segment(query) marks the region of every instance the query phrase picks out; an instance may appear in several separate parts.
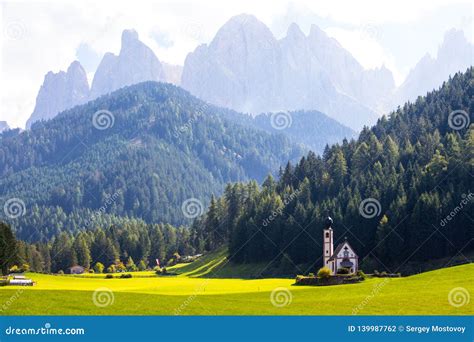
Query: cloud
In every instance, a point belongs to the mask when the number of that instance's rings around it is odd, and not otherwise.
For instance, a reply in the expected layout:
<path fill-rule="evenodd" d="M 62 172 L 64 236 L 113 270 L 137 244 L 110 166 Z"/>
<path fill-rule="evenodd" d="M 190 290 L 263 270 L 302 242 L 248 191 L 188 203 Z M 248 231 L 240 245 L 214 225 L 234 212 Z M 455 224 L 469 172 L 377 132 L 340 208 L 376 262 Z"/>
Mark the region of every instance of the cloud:
<path fill-rule="evenodd" d="M 150 35 L 155 41 L 158 45 L 166 49 L 173 47 L 174 43 L 174 42 L 170 37 L 170 35 L 166 32 L 161 31 L 157 28 L 152 31 Z"/>
<path fill-rule="evenodd" d="M 95 51 L 89 44 L 85 43 L 80 43 L 76 51 L 76 57 L 77 59 L 88 73 L 95 72 L 97 67 L 100 62 L 101 58 L 100 54 Z"/>

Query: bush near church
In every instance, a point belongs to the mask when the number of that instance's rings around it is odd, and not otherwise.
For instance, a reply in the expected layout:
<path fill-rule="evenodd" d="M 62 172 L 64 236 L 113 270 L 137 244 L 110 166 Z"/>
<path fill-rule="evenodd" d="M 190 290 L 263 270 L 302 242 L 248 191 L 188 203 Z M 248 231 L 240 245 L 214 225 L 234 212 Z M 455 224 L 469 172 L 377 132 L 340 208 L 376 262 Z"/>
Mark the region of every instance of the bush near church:
<path fill-rule="evenodd" d="M 347 272 L 345 273 L 340 273 L 336 275 L 331 275 L 331 271 L 327 267 L 323 267 L 318 271 L 317 278 L 313 275 L 305 276 L 298 275 L 295 281 L 295 285 L 310 286 L 321 286 L 336 285 L 357 283 L 365 280 L 366 276 L 362 271 L 358 271 L 357 274 L 350 274 L 349 270 L 339 269 L 340 272 Z"/>

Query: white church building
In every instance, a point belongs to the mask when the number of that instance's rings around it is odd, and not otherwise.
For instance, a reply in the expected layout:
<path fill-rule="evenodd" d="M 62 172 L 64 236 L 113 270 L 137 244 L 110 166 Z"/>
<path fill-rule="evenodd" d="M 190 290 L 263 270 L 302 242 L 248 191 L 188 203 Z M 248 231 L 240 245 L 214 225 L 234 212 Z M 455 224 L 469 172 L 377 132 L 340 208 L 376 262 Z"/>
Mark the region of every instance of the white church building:
<path fill-rule="evenodd" d="M 331 270 L 332 274 L 336 274 L 339 268 L 346 268 L 350 270 L 350 273 L 354 273 L 358 271 L 358 257 L 353 248 L 351 247 L 346 238 L 343 242 L 339 243 L 334 250 L 334 242 L 332 225 L 333 221 L 329 216 L 326 221 L 325 228 L 323 231 L 323 267 L 327 267 Z"/>

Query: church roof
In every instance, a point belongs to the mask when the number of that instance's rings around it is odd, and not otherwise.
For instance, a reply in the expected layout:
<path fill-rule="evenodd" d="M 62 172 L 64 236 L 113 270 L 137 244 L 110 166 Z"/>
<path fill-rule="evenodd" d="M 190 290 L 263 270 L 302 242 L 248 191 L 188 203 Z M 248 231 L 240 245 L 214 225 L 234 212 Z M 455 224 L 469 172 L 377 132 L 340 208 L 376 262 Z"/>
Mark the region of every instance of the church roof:
<path fill-rule="evenodd" d="M 337 246 L 332 255 L 328 260 L 329 261 L 330 261 L 334 260 L 342 249 L 345 244 L 351 249 L 354 254 L 354 257 L 357 258 L 358 258 L 358 256 L 355 252 L 351 245 L 349 244 L 347 240 L 343 241 L 345 242 L 342 242 Z"/>

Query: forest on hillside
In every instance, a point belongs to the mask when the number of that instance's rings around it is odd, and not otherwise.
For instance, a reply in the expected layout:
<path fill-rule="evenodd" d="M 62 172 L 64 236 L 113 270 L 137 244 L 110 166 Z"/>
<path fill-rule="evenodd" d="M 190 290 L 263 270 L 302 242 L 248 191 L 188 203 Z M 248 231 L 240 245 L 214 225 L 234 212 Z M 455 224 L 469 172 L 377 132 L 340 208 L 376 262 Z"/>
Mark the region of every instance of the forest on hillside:
<path fill-rule="evenodd" d="M 197 231 L 197 250 L 212 250 L 222 245 L 228 245 L 231 260 L 238 263 L 267 262 L 278 268 L 282 263 L 293 269 L 321 264 L 322 234 L 325 219 L 329 214 L 334 220 L 336 244 L 347 236 L 361 259 L 363 269 L 397 271 L 408 262 L 422 262 L 472 253 L 474 249 L 474 226 L 472 214 L 474 207 L 474 128 L 470 124 L 474 110 L 474 69 L 470 68 L 464 73 L 458 73 L 443 84 L 441 88 L 399 108 L 386 117 L 382 117 L 374 127 L 364 129 L 356 141 L 345 141 L 327 148 L 322 156 L 310 153 L 295 164 L 289 163 L 280 171 L 278 180 L 270 175 L 260 187 L 256 182 L 229 184 L 222 197 L 213 199 L 206 214 L 195 221 L 192 229 Z"/>
<path fill-rule="evenodd" d="M 87 229 L 67 231 L 51 231 L 52 240 L 32 243 L 21 241 L 17 243 L 15 263 L 43 272 L 58 272 L 76 264 L 92 267 L 98 262 L 108 267 L 119 264 L 151 268 L 157 258 L 166 262 L 178 256 L 212 251 L 218 248 L 228 248 L 230 261 L 234 263 L 267 263 L 269 268 L 285 270 L 290 274 L 314 271 L 321 265 L 322 230 L 327 216 L 333 217 L 336 243 L 347 237 L 359 255 L 364 271 L 376 269 L 397 272 L 409 262 L 421 264 L 437 259 L 470 256 L 474 250 L 474 227 L 472 214 L 474 207 L 474 127 L 470 124 L 474 110 L 474 69 L 470 68 L 464 73 L 458 73 L 443 84 L 441 88 L 381 118 L 374 127 L 364 129 L 357 140 L 346 141 L 326 148 L 322 156 L 310 152 L 295 164 L 289 162 L 280 170 L 277 178 L 269 175 L 260 186 L 257 181 L 228 183 L 222 196 L 211 196 L 209 208 L 188 227 L 175 228 L 167 224 L 149 224 L 142 220 L 106 214 L 99 215 Z M 60 226 L 68 216 L 63 212 L 55 212 L 61 218 L 51 223 Z M 35 208 L 35 220 L 42 220 L 39 206 Z"/>

